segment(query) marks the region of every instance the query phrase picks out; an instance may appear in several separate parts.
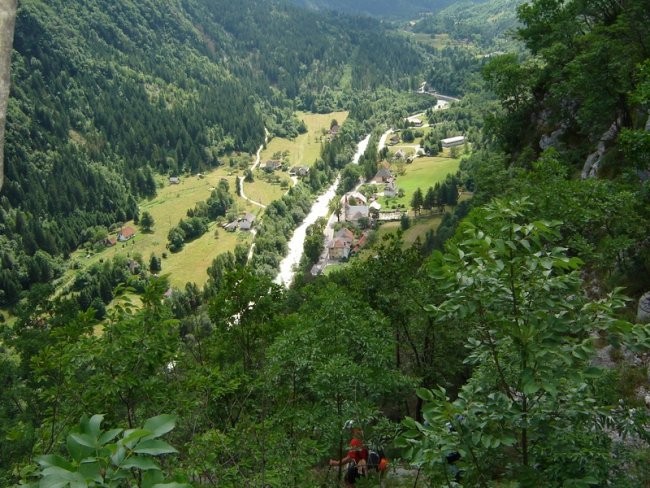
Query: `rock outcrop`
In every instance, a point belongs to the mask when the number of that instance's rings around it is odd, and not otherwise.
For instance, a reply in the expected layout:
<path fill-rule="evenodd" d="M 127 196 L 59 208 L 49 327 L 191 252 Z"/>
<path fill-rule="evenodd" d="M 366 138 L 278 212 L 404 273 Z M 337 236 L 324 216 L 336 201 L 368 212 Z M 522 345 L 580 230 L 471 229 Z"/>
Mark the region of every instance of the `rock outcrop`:
<path fill-rule="evenodd" d="M 555 130 L 548 135 L 547 134 L 543 134 L 539 141 L 539 145 L 540 149 L 545 150 L 551 147 L 556 147 L 559 141 L 559 138 L 566 132 L 567 128 L 567 124 L 562 124 L 559 128 Z"/>
<path fill-rule="evenodd" d="M 17 0 L 3 0 L 0 4 L 0 188 L 1 190 L 4 178 L 3 171 L 3 151 L 7 103 L 8 103 L 10 83 L 10 73 L 11 57 L 16 14 Z"/>
<path fill-rule="evenodd" d="M 650 323 L 650 292 L 646 292 L 640 299 L 638 304 L 637 315 L 636 319 L 638 323 L 646 324 L 644 323 Z"/>
<path fill-rule="evenodd" d="M 587 159 L 581 173 L 582 179 L 592 178 L 597 176 L 602 160 L 607 148 L 607 144 L 614 140 L 618 135 L 620 128 L 620 119 L 617 119 L 603 135 L 599 139 L 596 151 L 590 154 Z"/>

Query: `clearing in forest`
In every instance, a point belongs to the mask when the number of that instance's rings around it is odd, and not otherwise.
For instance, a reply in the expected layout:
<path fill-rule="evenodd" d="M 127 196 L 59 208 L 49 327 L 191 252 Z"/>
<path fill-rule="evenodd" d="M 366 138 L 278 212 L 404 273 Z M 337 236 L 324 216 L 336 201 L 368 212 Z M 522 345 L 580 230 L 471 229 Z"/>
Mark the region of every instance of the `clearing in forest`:
<path fill-rule="evenodd" d="M 297 112 L 296 116 L 299 120 L 303 120 L 307 126 L 308 132 L 297 136 L 294 140 L 279 138 L 275 138 L 271 140 L 261 154 L 261 160 L 262 164 L 273 157 L 277 153 L 289 152 L 287 157 L 289 166 L 312 166 L 316 159 L 320 157 L 321 144 L 328 138 L 327 134 L 330 128 L 331 120 L 336 120 L 341 126 L 348 117 L 348 112 L 335 112 L 324 114 L 316 114 L 301 112 Z"/>
<path fill-rule="evenodd" d="M 425 195 L 427 190 L 438 182 L 443 182 L 448 174 L 454 174 L 458 171 L 460 160 L 449 157 L 437 157 L 423 157 L 417 158 L 411 163 L 402 165 L 405 173 L 402 175 L 397 174 L 396 184 L 398 188 L 404 191 L 404 197 L 381 197 L 379 200 L 382 205 L 382 209 L 390 209 L 394 205 L 403 204 L 406 209 L 410 209 L 410 204 L 413 193 L 419 187 Z M 395 175 L 397 165 L 393 164 L 391 168 Z"/>
<path fill-rule="evenodd" d="M 293 183 L 290 180 L 289 169 L 294 166 L 311 166 L 320 156 L 321 145 L 327 139 L 332 121 L 336 120 L 340 126 L 348 118 L 348 112 L 335 112 L 324 114 L 316 114 L 301 112 L 296 112 L 296 118 L 304 121 L 308 131 L 298 136 L 294 139 L 274 138 L 270 140 L 260 156 L 260 166 L 253 172 L 254 182 L 244 182 L 244 191 L 246 196 L 254 201 L 267 205 L 273 201 L 282 197 Z M 264 167 L 268 160 L 282 161 L 284 169 L 277 169 L 271 172 L 267 172 Z"/>
<path fill-rule="evenodd" d="M 118 242 L 115 246 L 103 248 L 98 252 L 81 249 L 74 252 L 71 258 L 79 267 L 86 268 L 102 260 L 109 260 L 118 255 L 132 258 L 138 255 L 142 257 L 144 266 L 148 267 L 151 254 L 155 254 L 160 259 L 165 252 L 168 258 L 161 259 L 162 269 L 160 274 L 169 274 L 170 285 L 182 288 L 186 282 L 194 282 L 201 287 L 207 280 L 207 269 L 216 255 L 233 250 L 238 243 L 250 244 L 252 237 L 248 232 L 227 232 L 215 222 L 211 222 L 207 233 L 192 242 L 188 242 L 180 252 L 172 253 L 166 248 L 168 231 L 182 219 L 187 217 L 187 211 L 198 203 L 206 200 L 223 177 L 228 181 L 231 193 L 235 199 L 236 211 L 258 213 L 261 209 L 236 196 L 236 181 L 237 173 L 227 166 L 223 166 L 201 176 L 180 176 L 180 184 L 169 184 L 165 178 L 163 188 L 159 188 L 156 197 L 140 203 L 140 216 L 145 210 L 151 214 L 155 222 L 151 233 L 144 233 L 139 226 L 130 221 L 124 223 L 123 227 L 131 227 L 136 233 L 133 238 L 125 242 Z M 64 277 L 61 283 L 67 283 L 78 270 L 70 270 Z M 115 231 L 108 236 L 115 237 Z"/>

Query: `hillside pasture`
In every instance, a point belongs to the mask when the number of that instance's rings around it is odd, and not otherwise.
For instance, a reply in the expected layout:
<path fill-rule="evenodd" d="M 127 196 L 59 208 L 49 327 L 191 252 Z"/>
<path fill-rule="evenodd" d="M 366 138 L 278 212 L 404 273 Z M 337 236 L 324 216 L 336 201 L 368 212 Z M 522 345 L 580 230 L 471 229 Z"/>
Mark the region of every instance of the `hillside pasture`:
<path fill-rule="evenodd" d="M 348 117 L 348 112 L 335 112 L 324 114 L 316 114 L 301 112 L 297 112 L 296 117 L 304 121 L 308 129 L 307 133 L 300 135 L 293 140 L 281 138 L 275 138 L 271 140 L 261 154 L 261 163 L 273 158 L 272 157 L 274 153 L 287 151 L 289 166 L 294 166 L 298 165 L 307 166 L 312 166 L 316 159 L 320 158 L 320 148 L 325 139 L 325 134 L 330 128 L 331 121 L 335 119 L 341 126 Z"/>
<path fill-rule="evenodd" d="M 404 204 L 406 209 L 410 209 L 410 202 L 413 194 L 418 187 L 425 193 L 430 186 L 434 186 L 436 182 L 442 182 L 448 174 L 453 174 L 457 172 L 460 163 L 460 159 L 453 159 L 449 157 L 423 157 L 417 158 L 410 164 L 405 165 L 405 174 L 397 176 L 397 186 L 404 191 L 404 196 L 400 198 L 396 197 L 380 197 L 379 201 L 383 208 L 390 208 L 394 205 Z M 394 170 L 394 166 L 390 169 Z"/>
<path fill-rule="evenodd" d="M 276 171 L 270 174 L 263 170 L 254 170 L 254 182 L 244 182 L 244 192 L 247 197 L 254 201 L 267 206 L 273 201 L 281 198 L 293 184 L 287 172 L 280 171 Z M 283 188 L 282 181 L 286 182 L 287 186 Z M 279 181 L 273 181 L 276 177 Z"/>
<path fill-rule="evenodd" d="M 237 211 L 258 213 L 260 208 L 236 196 L 236 175 L 228 167 L 220 167 L 201 178 L 197 176 L 181 176 L 179 184 L 168 184 L 166 179 L 159 184 L 165 185 L 159 189 L 156 197 L 140 203 L 140 216 L 145 210 L 151 214 L 155 222 L 151 233 L 145 233 L 131 221 L 124 223 L 124 227 L 132 227 L 137 233 L 131 240 L 94 252 L 84 249 L 79 249 L 73 253 L 72 260 L 82 268 L 86 268 L 102 260 L 109 260 L 118 255 L 133 257 L 137 255 L 141 256 L 146 267 L 152 253 L 161 258 L 164 252 L 168 257 L 161 260 L 162 266 L 161 274 L 170 274 L 170 282 L 173 286 L 182 287 L 188 280 L 203 286 L 207 279 L 207 268 L 216 256 L 227 251 L 233 251 L 238 242 L 250 244 L 252 237 L 247 233 L 230 233 L 217 226 L 216 222 L 210 223 L 208 232 L 198 239 L 185 244 L 184 249 L 177 253 L 172 253 L 166 248 L 168 231 L 182 218 L 186 218 L 187 211 L 198 203 L 206 200 L 223 177 L 228 181 Z M 61 283 L 66 283 L 78 270 L 70 270 L 64 277 Z M 215 230 L 219 231 L 215 239 Z"/>

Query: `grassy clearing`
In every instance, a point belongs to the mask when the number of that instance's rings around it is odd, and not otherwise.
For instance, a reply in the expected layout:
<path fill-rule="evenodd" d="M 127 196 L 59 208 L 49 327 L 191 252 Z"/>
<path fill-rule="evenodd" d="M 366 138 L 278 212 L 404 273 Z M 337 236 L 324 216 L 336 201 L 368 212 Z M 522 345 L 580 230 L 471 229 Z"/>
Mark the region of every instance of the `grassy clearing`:
<path fill-rule="evenodd" d="M 263 170 L 256 170 L 254 173 L 254 180 L 252 183 L 244 182 L 244 192 L 247 197 L 266 206 L 273 201 L 282 197 L 286 192 L 289 187 L 293 185 L 287 173 L 279 171 L 275 171 L 272 175 L 270 175 Z M 268 181 L 268 176 L 275 176 L 279 177 L 281 181 L 286 181 L 288 186 L 282 189 L 281 183 L 274 182 L 272 183 Z"/>
<path fill-rule="evenodd" d="M 299 165 L 311 166 L 320 155 L 320 150 L 321 144 L 324 140 L 324 133 L 329 130 L 330 124 L 333 119 L 336 119 L 340 126 L 347 118 L 349 112 L 336 112 L 325 114 L 315 114 L 299 112 L 296 115 L 298 119 L 304 120 L 309 132 L 300 135 L 292 140 L 279 138 L 275 138 L 271 140 L 261 154 L 261 161 L 263 162 L 272 158 L 274 153 L 288 151 L 289 155 L 288 158 L 290 166 Z"/>
<path fill-rule="evenodd" d="M 418 33 L 408 32 L 407 34 L 411 39 L 417 43 L 429 46 L 439 50 L 449 47 L 461 47 L 469 48 L 474 46 L 471 43 L 465 42 L 460 42 L 451 38 L 448 34 L 438 34 Z"/>
<path fill-rule="evenodd" d="M 152 233 L 144 233 L 131 221 L 124 224 L 136 229 L 136 236 L 128 242 L 121 243 L 96 253 L 81 249 L 72 254 L 72 259 L 83 267 L 87 267 L 103 259 L 110 259 L 118 255 L 134 256 L 140 254 L 146 266 L 152 253 L 160 257 L 165 251 L 168 257 L 162 260 L 162 273 L 170 275 L 170 281 L 173 286 L 182 286 L 190 280 L 202 286 L 207 279 L 207 267 L 218 254 L 233 250 L 238 242 L 245 242 L 251 238 L 247 235 L 229 234 L 222 229 L 218 230 L 218 239 L 214 235 L 216 223 L 211 223 L 208 232 L 200 238 L 186 245 L 181 252 L 172 254 L 166 248 L 168 233 L 171 227 L 176 225 L 180 219 L 186 217 L 187 211 L 195 206 L 198 202 L 205 201 L 221 179 L 225 178 L 229 182 L 231 194 L 236 195 L 236 175 L 230 168 L 221 167 L 200 178 L 196 176 L 181 177 L 181 183 L 177 185 L 168 185 L 159 189 L 158 194 L 154 199 L 141 203 L 139 212 L 148 211 L 156 221 Z M 237 210 L 257 212 L 259 208 L 236 196 Z M 67 283 L 78 270 L 71 270 L 64 276 L 63 283 Z"/>
<path fill-rule="evenodd" d="M 408 153 L 413 153 L 417 147 L 419 147 L 421 142 L 428 133 L 432 131 L 432 127 L 414 127 L 410 129 L 414 132 L 422 132 L 423 136 L 421 137 L 415 137 L 414 142 L 400 142 L 394 145 L 389 145 L 388 147 L 391 152 L 394 153 L 398 150 L 401 149 Z M 424 120 L 426 116 L 421 115 L 420 119 Z M 401 137 L 401 133 L 397 134 Z"/>
<path fill-rule="evenodd" d="M 456 173 L 459 167 L 460 159 L 453 159 L 449 157 L 423 157 L 415 159 L 412 163 L 405 166 L 406 173 L 397 177 L 397 186 L 404 190 L 405 195 L 401 198 L 396 197 L 392 198 L 381 197 L 380 202 L 384 208 L 389 208 L 393 205 L 404 204 L 408 209 L 414 192 L 419 186 L 424 194 L 430 186 L 434 186 L 436 182 L 443 181 L 448 174 Z"/>
<path fill-rule="evenodd" d="M 409 249 L 419 236 L 422 241 L 427 231 L 432 229 L 436 230 L 439 226 L 442 220 L 442 214 L 428 214 L 425 212 L 416 219 L 412 219 L 412 224 L 403 234 L 403 249 Z M 388 222 L 381 225 L 377 230 L 377 242 L 381 242 L 382 238 L 386 235 L 394 233 L 400 228 L 400 222 Z M 447 207 L 447 211 L 451 211 L 451 207 Z"/>
<path fill-rule="evenodd" d="M 162 260 L 162 274 L 170 273 L 170 284 L 181 287 L 188 282 L 193 282 L 200 286 L 204 285 L 208 278 L 207 269 L 217 255 L 227 251 L 233 251 L 238 243 L 250 245 L 252 238 L 251 233 L 241 232 L 228 232 L 219 227 L 214 222 L 210 224 L 208 232 L 198 239 L 186 244 L 181 252 L 172 254 L 168 252 L 168 258 Z M 218 238 L 213 234 L 218 229 Z"/>

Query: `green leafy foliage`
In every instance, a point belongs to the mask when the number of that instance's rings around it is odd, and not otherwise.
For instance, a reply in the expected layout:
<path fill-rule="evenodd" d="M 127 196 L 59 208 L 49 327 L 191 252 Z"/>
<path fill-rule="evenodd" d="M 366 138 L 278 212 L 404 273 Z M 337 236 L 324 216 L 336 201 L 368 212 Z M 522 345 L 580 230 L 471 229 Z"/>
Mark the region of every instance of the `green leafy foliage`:
<path fill-rule="evenodd" d="M 174 429 L 176 417 L 169 415 L 160 415 L 146 420 L 142 429 L 113 429 L 105 431 L 100 428 L 104 415 L 95 414 L 90 418 L 82 417 L 78 427 L 68 434 L 66 443 L 69 459 L 56 455 L 44 455 L 36 458 L 40 468 L 36 474 L 41 479 L 37 482 L 20 486 L 27 486 L 53 488 L 80 488 L 93 486 L 104 487 L 117 487 L 134 482 L 143 488 L 162 488 L 167 487 L 186 488 L 191 485 L 184 483 L 165 483 L 162 468 L 151 458 L 167 454 L 174 454 L 179 452 L 166 442 L 158 438 Z"/>
<path fill-rule="evenodd" d="M 625 303 L 616 293 L 597 301 L 589 301 L 582 293 L 578 259 L 567 256 L 565 250 L 552 244 L 559 236 L 556 223 L 539 221 L 524 223 L 522 209 L 530 203 L 496 201 L 485 208 L 485 214 L 477 219 L 480 225 L 466 224 L 458 241 L 434 262 L 431 271 L 437 287 L 446 293 L 445 300 L 429 307 L 437 322 L 444 324 L 463 323 L 468 332 L 467 345 L 469 352 L 466 362 L 473 365 L 472 376 L 452 402 L 444 390 L 418 390 L 419 397 L 424 400 L 423 423 L 408 422 L 402 442 L 411 460 L 431 471 L 432 478 L 440 480 L 446 473 L 446 455 L 452 452 L 460 453 L 466 479 L 475 485 L 486 486 L 496 470 L 504 468 L 508 478 L 531 481 L 541 476 L 552 484 L 571 482 L 587 485 L 604 482 L 611 468 L 609 454 L 611 440 L 601 423 L 610 416 L 615 424 L 617 414 L 599 402 L 590 390 L 591 383 L 602 371 L 589 365 L 595 351 L 591 334 L 598 331 L 614 341 L 627 343 L 632 347 L 649 347 L 650 328 L 632 324 L 616 319 L 613 313 Z M 569 464 L 560 461 L 567 456 L 572 460 Z"/>

